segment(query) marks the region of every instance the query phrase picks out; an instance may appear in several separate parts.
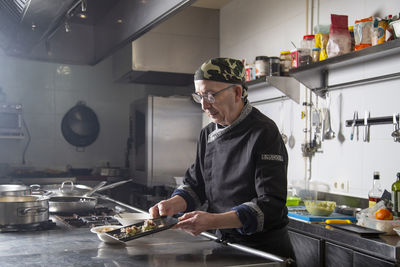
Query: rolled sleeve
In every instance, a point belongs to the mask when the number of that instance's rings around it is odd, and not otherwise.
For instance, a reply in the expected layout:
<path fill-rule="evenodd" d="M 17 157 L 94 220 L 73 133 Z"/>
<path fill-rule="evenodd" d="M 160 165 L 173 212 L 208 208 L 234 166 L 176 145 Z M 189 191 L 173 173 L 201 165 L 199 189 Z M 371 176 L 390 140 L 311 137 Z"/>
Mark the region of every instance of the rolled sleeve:
<path fill-rule="evenodd" d="M 260 208 L 257 205 L 252 202 L 247 202 L 233 208 L 231 209 L 235 211 L 238 216 L 242 224 L 242 227 L 237 229 L 237 230 L 240 234 L 249 235 L 263 230 L 264 215 Z"/>
<path fill-rule="evenodd" d="M 195 192 L 190 188 L 190 186 L 183 185 L 174 190 L 174 191 L 171 196 L 172 197 L 178 195 L 182 197 L 186 202 L 187 208 L 184 212 L 188 212 L 193 211 L 199 206 L 200 206 L 200 201 L 197 196 Z"/>

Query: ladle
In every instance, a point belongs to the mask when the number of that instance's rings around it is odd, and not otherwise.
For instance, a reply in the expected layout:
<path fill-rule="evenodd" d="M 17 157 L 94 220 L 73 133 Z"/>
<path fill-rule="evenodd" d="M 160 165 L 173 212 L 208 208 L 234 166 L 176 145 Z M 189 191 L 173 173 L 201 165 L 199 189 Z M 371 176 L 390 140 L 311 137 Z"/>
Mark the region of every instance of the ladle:
<path fill-rule="evenodd" d="M 335 138 L 335 133 L 332 129 L 331 124 L 330 112 L 330 108 L 331 100 L 329 94 L 327 94 L 328 109 L 327 107 L 326 112 L 326 121 L 328 125 L 328 129 L 327 130 L 324 134 L 324 139 L 329 140 Z"/>
<path fill-rule="evenodd" d="M 295 138 L 293 134 L 293 119 L 294 121 L 293 116 L 294 116 L 293 111 L 293 103 L 291 103 L 290 121 L 290 135 L 288 140 L 288 144 L 291 149 L 293 149 L 295 145 Z"/>
<path fill-rule="evenodd" d="M 393 131 L 391 135 L 394 139 L 395 142 L 400 142 L 400 136 L 399 123 L 397 121 L 396 114 L 393 114 Z"/>
<path fill-rule="evenodd" d="M 287 144 L 288 140 L 288 139 L 287 135 L 284 132 L 284 103 L 282 100 L 281 105 L 280 121 L 281 123 L 281 136 L 284 143 L 285 144 Z"/>

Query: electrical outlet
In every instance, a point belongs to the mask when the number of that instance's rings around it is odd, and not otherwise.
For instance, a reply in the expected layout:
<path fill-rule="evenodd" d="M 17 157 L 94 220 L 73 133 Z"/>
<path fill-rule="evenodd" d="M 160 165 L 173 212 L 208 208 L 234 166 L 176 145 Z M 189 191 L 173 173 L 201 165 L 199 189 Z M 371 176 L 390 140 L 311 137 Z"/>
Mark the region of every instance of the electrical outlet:
<path fill-rule="evenodd" d="M 333 183 L 333 187 L 335 191 L 348 193 L 349 191 L 349 181 L 345 179 L 340 178 L 336 180 L 335 179 Z"/>

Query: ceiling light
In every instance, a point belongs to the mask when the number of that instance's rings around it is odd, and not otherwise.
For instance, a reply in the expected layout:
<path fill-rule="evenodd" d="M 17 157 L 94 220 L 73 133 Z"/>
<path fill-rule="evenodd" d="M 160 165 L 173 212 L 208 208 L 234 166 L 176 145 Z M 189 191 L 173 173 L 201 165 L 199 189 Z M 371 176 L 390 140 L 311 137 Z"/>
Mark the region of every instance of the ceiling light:
<path fill-rule="evenodd" d="M 87 4 L 86 0 L 82 0 L 81 5 L 81 10 L 82 12 L 86 12 L 87 8 Z"/>
<path fill-rule="evenodd" d="M 69 33 L 71 30 L 69 23 L 66 21 L 65 24 L 65 32 Z"/>
<path fill-rule="evenodd" d="M 124 23 L 123 22 L 122 19 L 117 19 L 117 23 L 120 24 Z"/>
<path fill-rule="evenodd" d="M 32 31 L 35 31 L 37 26 L 36 25 L 35 23 L 32 23 L 31 27 Z"/>

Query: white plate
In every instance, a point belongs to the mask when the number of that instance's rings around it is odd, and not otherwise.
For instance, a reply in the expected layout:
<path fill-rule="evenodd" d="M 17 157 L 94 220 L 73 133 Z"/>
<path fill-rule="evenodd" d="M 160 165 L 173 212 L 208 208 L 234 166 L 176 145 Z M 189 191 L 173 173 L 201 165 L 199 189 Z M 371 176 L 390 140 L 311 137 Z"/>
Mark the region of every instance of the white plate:
<path fill-rule="evenodd" d="M 103 231 L 110 231 L 121 228 L 123 226 L 119 225 L 103 225 L 105 226 L 100 226 L 94 227 L 90 229 L 91 232 L 97 234 L 98 238 L 102 241 L 106 243 L 115 244 L 119 244 L 124 243 L 112 238 L 105 234 L 104 233 Z"/>
<path fill-rule="evenodd" d="M 121 213 L 114 216 L 114 218 L 118 220 L 119 224 L 120 223 L 124 226 L 131 225 L 137 223 L 138 223 L 147 219 L 151 219 L 150 214 L 146 213 Z"/>

